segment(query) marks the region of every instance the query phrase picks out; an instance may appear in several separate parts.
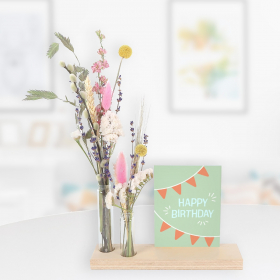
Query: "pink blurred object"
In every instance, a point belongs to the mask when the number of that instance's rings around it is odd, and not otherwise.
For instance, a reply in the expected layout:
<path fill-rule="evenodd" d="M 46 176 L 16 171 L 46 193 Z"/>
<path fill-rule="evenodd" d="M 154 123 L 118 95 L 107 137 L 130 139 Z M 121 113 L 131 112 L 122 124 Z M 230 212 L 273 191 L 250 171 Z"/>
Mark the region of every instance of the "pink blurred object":
<path fill-rule="evenodd" d="M 123 152 L 120 152 L 120 153 L 117 160 L 115 167 L 116 177 L 118 182 L 123 184 L 124 183 L 127 181 L 126 168 L 126 163 L 125 158 Z"/>
<path fill-rule="evenodd" d="M 104 88 L 103 92 L 102 105 L 105 111 L 106 109 L 106 111 L 110 108 L 111 104 L 111 87 L 109 81 Z"/>

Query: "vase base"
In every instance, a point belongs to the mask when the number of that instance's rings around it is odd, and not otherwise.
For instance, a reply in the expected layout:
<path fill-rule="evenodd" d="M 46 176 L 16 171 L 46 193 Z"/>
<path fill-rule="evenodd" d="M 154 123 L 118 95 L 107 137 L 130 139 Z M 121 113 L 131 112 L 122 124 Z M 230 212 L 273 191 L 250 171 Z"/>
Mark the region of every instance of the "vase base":
<path fill-rule="evenodd" d="M 97 246 L 90 260 L 90 267 L 94 270 L 243 270 L 243 259 L 236 244 L 221 244 L 221 247 L 160 247 L 156 247 L 153 245 L 134 245 L 136 253 L 138 254 L 133 257 L 121 257 L 121 252 L 117 245 L 115 245 L 116 249 L 110 254 L 104 254 L 99 251 Z"/>
<path fill-rule="evenodd" d="M 105 250 L 105 249 L 101 247 L 102 248 L 98 248 L 98 251 L 101 253 L 110 253 L 114 251 L 115 249 L 115 247 L 112 248 L 112 250 Z"/>

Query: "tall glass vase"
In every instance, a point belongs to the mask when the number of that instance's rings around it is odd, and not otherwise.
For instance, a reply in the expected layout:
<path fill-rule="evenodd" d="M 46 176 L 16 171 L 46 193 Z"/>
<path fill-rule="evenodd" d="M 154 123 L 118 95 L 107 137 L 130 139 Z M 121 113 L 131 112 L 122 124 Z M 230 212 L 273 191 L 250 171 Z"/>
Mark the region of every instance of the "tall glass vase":
<path fill-rule="evenodd" d="M 121 256 L 126 257 L 132 257 L 136 255 L 136 252 L 134 246 L 134 221 L 133 212 L 127 212 L 123 211 L 121 215 L 120 222 L 120 230 L 121 228 L 120 237 L 120 246 Z"/>
<path fill-rule="evenodd" d="M 100 185 L 97 191 L 98 219 L 98 234 L 99 248 L 100 252 L 108 253 L 113 251 L 114 250 L 113 243 L 113 238 L 112 234 L 113 230 L 112 225 L 112 220 L 113 210 L 106 207 L 105 198 L 107 194 L 110 190 L 110 185 Z"/>

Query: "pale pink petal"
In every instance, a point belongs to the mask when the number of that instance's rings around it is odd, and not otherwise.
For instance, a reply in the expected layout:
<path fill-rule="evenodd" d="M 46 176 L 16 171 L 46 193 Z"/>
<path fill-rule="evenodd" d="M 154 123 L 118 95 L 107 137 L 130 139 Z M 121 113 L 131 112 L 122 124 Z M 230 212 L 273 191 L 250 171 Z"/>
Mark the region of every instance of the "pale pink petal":
<path fill-rule="evenodd" d="M 111 104 L 111 98 L 112 100 L 111 91 L 111 87 L 109 81 L 104 88 L 103 92 L 102 105 L 103 107 L 106 111 L 110 108 Z"/>
<path fill-rule="evenodd" d="M 115 170 L 117 181 L 122 184 L 126 182 L 127 178 L 126 169 L 126 163 L 125 158 L 123 152 L 120 152 L 115 166 Z"/>

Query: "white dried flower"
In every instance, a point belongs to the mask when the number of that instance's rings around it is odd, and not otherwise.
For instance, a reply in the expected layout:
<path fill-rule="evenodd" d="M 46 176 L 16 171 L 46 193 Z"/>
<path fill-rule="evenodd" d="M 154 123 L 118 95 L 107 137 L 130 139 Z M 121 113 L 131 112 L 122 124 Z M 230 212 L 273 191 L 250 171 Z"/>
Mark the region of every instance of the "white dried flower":
<path fill-rule="evenodd" d="M 112 192 L 108 192 L 105 198 L 106 207 L 109 209 L 111 209 L 113 202 L 114 197 Z"/>
<path fill-rule="evenodd" d="M 83 99 L 86 99 L 87 97 L 87 93 L 84 91 L 80 91 L 80 94 Z"/>
<path fill-rule="evenodd" d="M 88 119 L 89 115 L 88 117 L 88 113 L 86 109 L 84 109 L 83 114 L 84 118 L 87 119 Z"/>
<path fill-rule="evenodd" d="M 110 111 L 107 111 L 103 117 L 102 115 L 100 127 L 100 132 L 103 137 L 104 140 L 108 142 L 111 142 L 116 143 L 117 140 L 119 136 L 123 136 L 123 132 L 121 123 L 117 115 L 114 113 Z"/>
<path fill-rule="evenodd" d="M 68 63 L 67 68 L 71 73 L 72 71 L 73 73 L 74 69 L 73 65 L 69 64 Z"/>
<path fill-rule="evenodd" d="M 140 184 L 141 183 L 147 178 L 147 174 L 150 177 L 152 177 L 153 173 L 153 169 L 150 168 L 143 171 L 139 171 L 138 173 L 134 175 L 134 177 L 131 181 L 130 189 L 132 193 L 136 193 L 136 189 Z"/>
<path fill-rule="evenodd" d="M 77 129 L 77 130 L 71 133 L 71 137 L 76 141 L 80 139 L 82 135 L 80 131 Z"/>
<path fill-rule="evenodd" d="M 64 61 L 60 61 L 59 64 L 60 66 L 64 68 L 66 65 Z"/>
<path fill-rule="evenodd" d="M 114 193 L 116 197 L 119 191 L 122 187 L 122 185 L 123 184 L 119 183 L 115 185 L 114 192 Z"/>
<path fill-rule="evenodd" d="M 77 90 L 77 89 L 76 85 L 72 82 L 70 85 L 70 87 L 72 90 L 72 91 L 76 92 Z"/>
<path fill-rule="evenodd" d="M 121 188 L 119 192 L 120 203 L 125 203 L 126 201 L 126 188 Z"/>
<path fill-rule="evenodd" d="M 77 82 L 77 79 L 75 75 L 74 74 L 70 74 L 69 77 L 70 81 L 73 82 Z"/>

